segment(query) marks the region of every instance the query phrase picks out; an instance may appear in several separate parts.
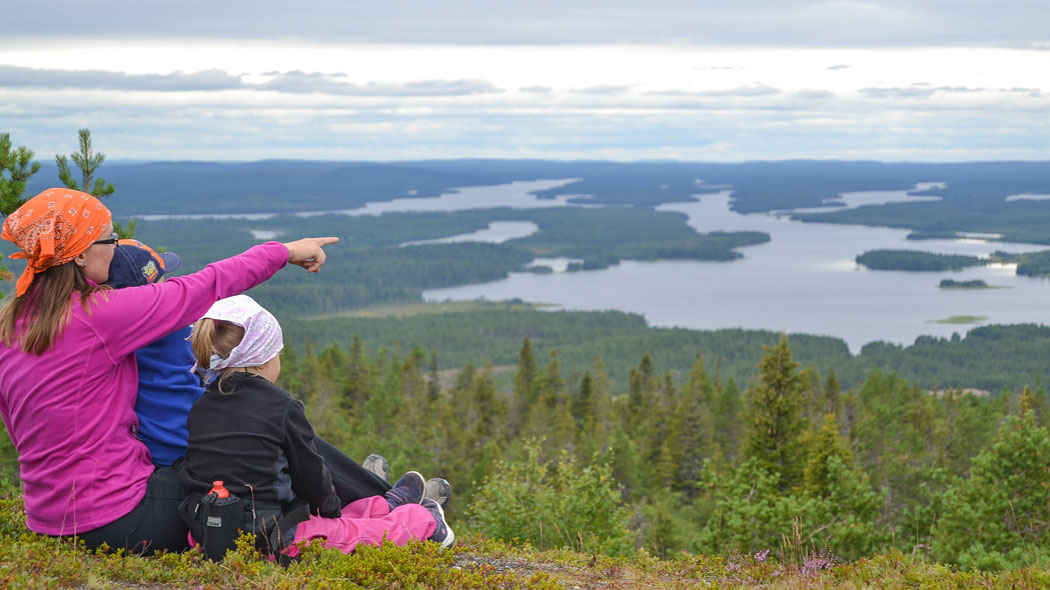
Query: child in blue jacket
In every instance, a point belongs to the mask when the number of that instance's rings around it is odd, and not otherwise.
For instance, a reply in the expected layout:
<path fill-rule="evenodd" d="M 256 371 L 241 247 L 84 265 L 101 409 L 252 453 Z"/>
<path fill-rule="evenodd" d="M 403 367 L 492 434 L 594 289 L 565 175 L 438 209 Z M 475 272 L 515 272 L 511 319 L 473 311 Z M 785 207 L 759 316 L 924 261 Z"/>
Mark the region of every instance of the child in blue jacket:
<path fill-rule="evenodd" d="M 185 456 L 188 436 L 187 421 L 191 406 L 203 395 L 205 389 L 192 369 L 195 363 L 189 341 L 192 326 L 187 326 L 135 351 L 139 375 L 139 388 L 135 411 L 139 419 L 137 434 L 151 453 L 153 464 L 160 466 L 170 466 Z M 128 288 L 156 283 L 182 265 L 181 257 L 169 252 L 159 253 L 138 240 L 122 239 L 117 243 L 106 284 L 114 288 Z M 344 504 L 363 498 L 382 495 L 391 488 L 387 475 L 381 476 L 376 473 L 386 469 L 385 459 L 377 455 L 370 455 L 366 462 L 378 465 L 372 470 L 364 468 L 335 447 L 318 437 L 315 441 L 317 452 L 323 457 L 332 477 L 337 495 Z M 436 500 L 443 505 L 448 501 L 451 491 L 448 482 L 439 477 L 426 482 L 428 497 Z"/>

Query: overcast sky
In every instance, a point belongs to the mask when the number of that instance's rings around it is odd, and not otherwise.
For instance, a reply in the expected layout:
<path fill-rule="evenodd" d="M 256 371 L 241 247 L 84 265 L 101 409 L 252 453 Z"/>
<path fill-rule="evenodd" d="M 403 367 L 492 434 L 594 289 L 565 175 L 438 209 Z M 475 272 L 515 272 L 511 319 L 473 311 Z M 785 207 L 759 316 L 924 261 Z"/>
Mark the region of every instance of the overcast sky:
<path fill-rule="evenodd" d="M 97 146 L 111 158 L 240 160 L 278 158 L 385 160 L 460 157 L 598 158 L 736 161 L 756 159 L 819 158 L 941 161 L 1050 158 L 1050 10 L 1046 0 L 793 1 L 789 0 L 508 2 L 384 0 L 236 1 L 65 1 L 23 4 L 5 14 L 5 34 L 0 40 L 0 130 L 46 159 L 74 148 L 76 128 L 91 127 Z"/>

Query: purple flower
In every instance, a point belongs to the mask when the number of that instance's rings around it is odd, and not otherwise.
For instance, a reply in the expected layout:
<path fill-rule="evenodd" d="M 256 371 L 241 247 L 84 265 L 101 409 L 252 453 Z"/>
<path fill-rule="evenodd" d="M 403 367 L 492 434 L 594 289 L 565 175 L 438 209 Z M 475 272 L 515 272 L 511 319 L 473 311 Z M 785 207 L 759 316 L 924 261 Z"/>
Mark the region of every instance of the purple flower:
<path fill-rule="evenodd" d="M 805 575 L 810 575 L 822 570 L 830 569 L 838 562 L 837 558 L 832 554 L 824 549 L 819 552 L 806 556 L 802 565 L 801 572 Z"/>

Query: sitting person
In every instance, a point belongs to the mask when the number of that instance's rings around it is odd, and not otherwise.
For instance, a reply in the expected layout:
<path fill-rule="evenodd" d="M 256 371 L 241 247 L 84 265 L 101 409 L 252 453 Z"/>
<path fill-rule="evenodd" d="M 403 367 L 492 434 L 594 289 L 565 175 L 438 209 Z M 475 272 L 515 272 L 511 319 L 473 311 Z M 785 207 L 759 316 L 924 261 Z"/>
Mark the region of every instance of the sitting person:
<path fill-rule="evenodd" d="M 137 435 L 150 452 L 152 462 L 157 466 L 170 466 L 185 455 L 187 440 L 186 420 L 192 405 L 205 392 L 198 376 L 193 373 L 194 360 L 189 341 L 192 326 L 187 325 L 135 351 L 139 379 L 134 411 L 138 418 Z M 117 242 L 105 285 L 118 289 L 160 283 L 169 274 L 182 266 L 181 257 L 169 252 L 159 253 L 138 240 L 122 239 Z M 323 440 L 315 439 L 317 452 L 323 457 L 330 471 L 342 506 L 354 500 L 384 494 L 390 487 L 385 460 L 380 455 L 370 455 L 366 462 L 372 469 L 363 468 L 336 448 Z M 444 504 L 450 493 L 450 485 L 444 480 L 438 478 L 427 482 L 428 495 Z"/>
<path fill-rule="evenodd" d="M 134 409 L 139 385 L 134 351 L 200 318 L 214 302 L 257 286 L 290 263 L 318 273 L 325 261 L 324 246 L 338 242 L 337 238 L 309 238 L 286 243 L 269 242 L 190 274 L 160 283 L 116 290 L 105 287 L 117 240 L 112 233 L 111 213 L 96 197 L 74 190 L 54 187 L 30 199 L 3 221 L 1 236 L 19 249 L 10 257 L 27 261 L 11 295 L 0 308 L 0 415 L 18 453 L 23 485 L 27 528 L 40 534 L 79 538 L 91 550 L 102 546 L 144 554 L 160 550 L 178 551 L 187 547 L 186 528 L 178 517 L 178 507 L 187 494 L 170 467 L 155 466 L 146 447 L 136 436 L 138 421 Z"/>
<path fill-rule="evenodd" d="M 204 393 L 199 378 L 192 373 L 193 357 L 188 342 L 192 327 L 188 324 L 136 350 L 135 355 L 138 372 L 138 390 L 134 410 L 139 420 L 137 435 L 150 452 L 152 462 L 157 466 L 171 466 L 185 454 L 187 432 L 186 417 L 192 404 Z M 158 253 L 143 243 L 132 239 L 118 240 L 110 265 L 108 279 L 104 284 L 116 289 L 146 285 L 161 282 L 167 274 L 181 267 L 181 258 L 170 252 Z"/>
<path fill-rule="evenodd" d="M 350 554 L 358 543 L 379 544 L 384 538 L 402 546 L 410 539 L 435 541 L 446 547 L 454 543 L 455 535 L 445 521 L 441 505 L 424 496 L 425 481 L 417 472 L 409 472 L 385 493 L 343 504 L 333 488 L 331 475 L 316 447 L 316 438 L 301 403 L 274 383 L 281 370 L 279 353 L 283 346 L 281 327 L 273 316 L 249 297 L 241 295 L 216 302 L 193 327 L 192 348 L 199 368 L 207 372 L 208 389 L 190 410 L 188 448 L 179 479 L 191 493 L 181 511 L 196 540 L 203 543 L 209 556 L 221 556 L 229 545 L 214 551 L 203 537 L 216 532 L 199 520 L 220 500 L 230 496 L 245 503 L 244 529 L 256 533 L 261 549 L 295 557 L 298 551 L 297 543 L 323 539 L 324 544 Z"/>

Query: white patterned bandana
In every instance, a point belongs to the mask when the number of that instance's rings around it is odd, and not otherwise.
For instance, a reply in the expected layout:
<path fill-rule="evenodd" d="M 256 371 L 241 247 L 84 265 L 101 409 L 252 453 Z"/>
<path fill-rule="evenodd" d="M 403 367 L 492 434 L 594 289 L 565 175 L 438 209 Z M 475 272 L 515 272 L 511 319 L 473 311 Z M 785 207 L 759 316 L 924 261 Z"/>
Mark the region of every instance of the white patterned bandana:
<path fill-rule="evenodd" d="M 210 360 L 210 371 L 217 371 L 231 367 L 256 367 L 264 364 L 276 356 L 283 349 L 283 336 L 281 328 L 276 318 L 247 295 L 238 295 L 217 301 L 202 317 L 229 322 L 244 328 L 245 332 L 241 342 L 231 350 L 229 356 L 225 358 L 213 354 Z"/>

